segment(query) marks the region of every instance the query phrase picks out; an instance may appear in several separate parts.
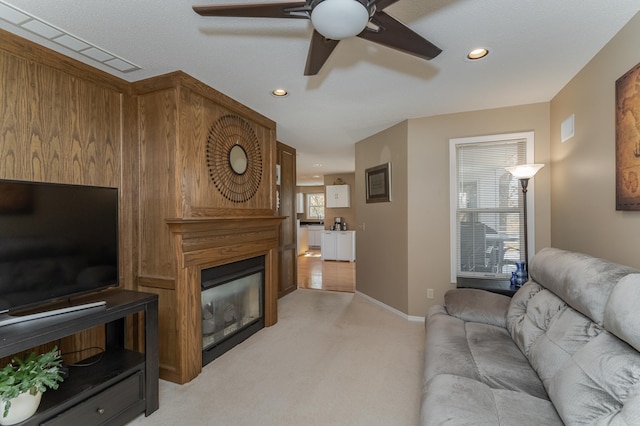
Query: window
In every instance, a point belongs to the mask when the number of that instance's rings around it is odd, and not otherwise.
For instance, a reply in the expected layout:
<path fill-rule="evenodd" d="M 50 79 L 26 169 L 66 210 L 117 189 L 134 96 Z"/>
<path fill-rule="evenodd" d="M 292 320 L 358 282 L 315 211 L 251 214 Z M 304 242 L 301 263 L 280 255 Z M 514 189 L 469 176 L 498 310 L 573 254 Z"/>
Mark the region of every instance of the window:
<path fill-rule="evenodd" d="M 309 193 L 306 195 L 307 199 L 307 219 L 311 219 L 324 220 L 325 193 Z"/>
<path fill-rule="evenodd" d="M 451 230 L 451 281 L 456 282 L 458 277 L 508 279 L 515 268 L 515 262 L 524 259 L 524 234 L 522 193 L 519 181 L 506 171 L 504 167 L 528 163 L 527 158 L 533 158 L 533 132 L 455 139 L 450 140 Z M 533 246 L 533 227 L 529 226 L 529 245 Z M 529 213 L 533 212 L 533 203 L 529 202 Z M 532 186 L 527 189 L 532 193 Z"/>

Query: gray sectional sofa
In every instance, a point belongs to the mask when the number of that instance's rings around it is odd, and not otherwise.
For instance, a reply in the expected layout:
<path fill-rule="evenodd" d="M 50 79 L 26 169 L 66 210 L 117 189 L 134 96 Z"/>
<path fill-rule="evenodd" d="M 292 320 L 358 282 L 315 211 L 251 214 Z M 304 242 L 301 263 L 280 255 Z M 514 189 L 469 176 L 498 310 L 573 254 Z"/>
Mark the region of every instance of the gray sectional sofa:
<path fill-rule="evenodd" d="M 609 425 L 640 425 L 640 271 L 586 255 L 547 247 L 533 257 L 529 270 L 530 279 L 512 298 L 475 289 L 454 289 L 445 294 L 445 306 L 433 306 L 427 313 L 424 379 L 421 419 L 423 425 Z"/>

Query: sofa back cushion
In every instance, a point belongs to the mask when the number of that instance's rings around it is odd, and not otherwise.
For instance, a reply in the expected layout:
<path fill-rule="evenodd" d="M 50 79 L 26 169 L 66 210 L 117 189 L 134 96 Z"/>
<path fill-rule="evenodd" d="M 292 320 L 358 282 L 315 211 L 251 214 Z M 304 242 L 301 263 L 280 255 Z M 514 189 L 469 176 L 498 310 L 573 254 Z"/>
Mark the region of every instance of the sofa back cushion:
<path fill-rule="evenodd" d="M 640 352 L 640 315 L 638 305 L 640 298 L 640 274 L 636 273 L 628 275 L 620 280 L 613 290 L 609 297 L 605 308 L 604 325 L 606 329 L 625 341 Z"/>
<path fill-rule="evenodd" d="M 530 280 L 513 298 L 507 317 L 507 328 L 516 344 L 525 355 L 548 391 L 550 382 L 556 374 L 571 357 L 575 353 L 603 331 L 603 328 L 594 323 L 589 319 L 568 306 L 564 301 L 548 290 Z"/>
<path fill-rule="evenodd" d="M 523 353 L 529 358 L 531 349 L 535 343 L 547 330 L 551 321 L 566 305 L 562 300 L 535 282 L 529 280 L 513 297 L 507 315 L 507 328 L 516 344 Z"/>
<path fill-rule="evenodd" d="M 620 279 L 629 274 L 638 273 L 636 269 L 579 253 L 571 252 L 554 248 L 546 248 L 539 251 L 530 262 L 529 272 L 530 278 L 558 296 L 574 309 L 581 313 L 600 325 L 603 325 L 605 308 L 610 294 Z"/>
<path fill-rule="evenodd" d="M 568 424 L 609 424 L 632 425 L 638 424 L 640 417 L 640 356 L 637 351 L 610 333 L 605 331 L 592 340 L 565 362 L 550 382 L 548 389 L 548 394 L 562 419 Z"/>
<path fill-rule="evenodd" d="M 543 249 L 531 262 L 530 275 L 532 279 L 513 296 L 507 316 L 507 327 L 513 338 L 538 374 L 563 421 L 570 424 L 606 424 L 618 422 L 632 424 L 629 420 L 640 418 L 640 313 L 634 306 L 640 295 L 640 275 L 634 269 L 584 255 L 555 249 Z"/>

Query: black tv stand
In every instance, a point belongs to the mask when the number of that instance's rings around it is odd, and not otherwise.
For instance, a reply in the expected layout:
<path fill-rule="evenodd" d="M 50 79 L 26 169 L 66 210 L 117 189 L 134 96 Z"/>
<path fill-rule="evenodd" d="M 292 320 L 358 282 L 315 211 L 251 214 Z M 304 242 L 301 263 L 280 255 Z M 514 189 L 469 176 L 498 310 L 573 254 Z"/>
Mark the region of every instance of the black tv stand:
<path fill-rule="evenodd" d="M 87 310 L 96 309 L 104 309 L 106 305 L 106 301 L 99 301 L 78 305 L 74 305 L 66 307 L 38 312 L 25 315 L 17 315 L 13 316 L 8 314 L 0 314 L 0 327 L 22 322 L 34 320 L 48 317 L 82 311 L 86 313 Z"/>
<path fill-rule="evenodd" d="M 85 361 L 90 367 L 70 367 L 68 375 L 57 390 L 49 390 L 44 393 L 38 412 L 19 425 L 67 425 L 71 424 L 94 425 L 102 424 L 124 425 L 143 413 L 149 415 L 159 408 L 158 381 L 158 295 L 114 288 L 109 290 L 77 298 L 71 303 L 62 303 L 54 308 L 61 309 L 82 305 L 102 303 L 102 307 L 92 308 L 6 325 L 0 328 L 0 357 L 7 357 L 97 326 L 105 325 L 105 351 L 94 364 L 91 358 Z M 125 317 L 140 313 L 144 313 L 144 353 L 125 349 Z"/>

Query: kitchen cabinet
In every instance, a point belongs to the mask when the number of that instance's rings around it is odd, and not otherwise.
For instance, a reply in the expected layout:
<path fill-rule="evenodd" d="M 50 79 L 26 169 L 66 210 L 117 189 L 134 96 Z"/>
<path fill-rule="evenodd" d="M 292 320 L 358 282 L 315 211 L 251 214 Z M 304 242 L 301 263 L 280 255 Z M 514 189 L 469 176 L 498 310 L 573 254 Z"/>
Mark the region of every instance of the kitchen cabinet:
<path fill-rule="evenodd" d="M 322 234 L 324 231 L 324 226 L 312 225 L 308 227 L 308 243 L 309 247 L 322 247 Z"/>
<path fill-rule="evenodd" d="M 337 239 L 337 235 L 335 231 L 326 231 L 321 234 L 322 240 L 321 254 L 323 260 L 337 260 L 337 247 L 336 243 Z"/>
<path fill-rule="evenodd" d="M 355 231 L 324 231 L 322 234 L 322 260 L 328 260 L 355 261 Z"/>
<path fill-rule="evenodd" d="M 325 208 L 350 208 L 350 186 L 345 184 L 345 185 L 326 185 Z"/>

